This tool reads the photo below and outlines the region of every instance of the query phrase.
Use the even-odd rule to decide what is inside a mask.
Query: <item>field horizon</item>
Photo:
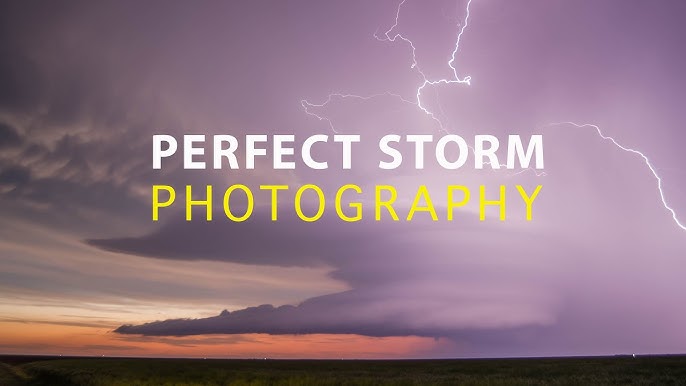
[[[503,385],[592,384],[596,385],[641,384],[681,385],[686,381],[686,354],[634,356],[628,355],[572,357],[469,358],[457,359],[345,359],[341,360],[321,359],[258,359],[93,357],[30,355],[0,355],[0,384],[9,386],[30,385],[279,385],[353,385],[402,384],[409,385],[438,384]]]

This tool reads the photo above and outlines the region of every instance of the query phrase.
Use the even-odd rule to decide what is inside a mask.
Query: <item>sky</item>
[[[678,0],[375,1],[295,1],[3,2],[0,6],[0,348],[0,353],[69,355],[312,358],[421,358],[685,353],[686,223],[684,128],[686,3]],[[266,162],[251,170],[183,170],[182,157],[171,158],[162,170],[153,170],[151,162],[153,134],[295,134],[298,141],[314,134],[361,134],[352,169],[310,170],[300,163],[293,171],[275,170]],[[331,195],[340,184],[355,183],[363,188],[365,215],[360,223],[343,223],[329,209],[321,221],[311,224],[299,221],[287,204],[293,192],[285,193],[280,221],[270,222],[267,196],[257,197],[254,217],[242,224],[225,220],[185,222],[181,206],[161,212],[159,223],[150,220],[151,187],[155,184],[213,186],[219,191],[230,185],[286,184],[294,186],[314,182]],[[543,134],[545,145],[545,173],[425,167],[379,170],[376,140],[386,134],[476,135]],[[445,185],[514,187],[543,185],[530,221],[524,221],[522,204],[512,202],[505,223],[492,216],[480,223],[475,204],[455,211],[455,221],[432,222],[424,215],[411,222],[373,221],[369,198],[379,183],[398,187],[398,212],[406,213],[419,183],[428,186],[440,213],[445,213]],[[334,161],[341,154],[318,154]]]

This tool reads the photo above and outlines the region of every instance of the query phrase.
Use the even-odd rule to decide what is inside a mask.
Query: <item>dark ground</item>
[[[424,360],[291,360],[153,359],[37,357],[26,356],[0,356],[0,386],[29,385],[275,385],[389,385],[393,384],[412,385],[607,385],[686,385],[686,356],[649,356],[634,358],[629,356],[578,358],[500,359]]]

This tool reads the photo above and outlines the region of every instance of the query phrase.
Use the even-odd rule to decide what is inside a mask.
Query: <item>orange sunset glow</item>
[[[0,338],[7,353],[53,355],[70,355],[140,357],[246,358],[327,358],[331,359],[368,358],[398,358],[415,357],[419,354],[433,352],[452,348],[454,343],[429,338],[407,337],[374,338],[355,335],[334,335],[318,334],[294,336],[284,336],[261,334],[229,335],[201,335],[189,337],[174,337],[154,338],[121,336],[112,333],[112,328],[24,322],[0,322]]]

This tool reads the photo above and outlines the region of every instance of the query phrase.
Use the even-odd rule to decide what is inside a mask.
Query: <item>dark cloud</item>
[[[153,179],[149,166],[150,131],[162,127],[171,129],[179,126],[176,114],[169,113],[169,105],[160,101],[160,96],[145,89],[156,82],[152,52],[159,38],[153,33],[142,33],[150,15],[139,18],[127,18],[125,8],[114,3],[97,5],[81,1],[68,1],[61,4],[43,4],[30,1],[21,3],[1,3],[0,8],[0,102],[0,172],[5,186],[0,191],[0,206],[7,215],[14,215],[46,225],[53,224],[62,229],[80,230],[92,229],[93,213],[125,221],[140,223],[136,214],[141,212],[140,204],[147,198],[141,192],[142,184]]]
[[[155,336],[135,335],[116,335],[114,338],[121,341],[133,343],[150,343],[148,342],[162,343],[173,346],[182,347],[197,347],[202,345],[217,346],[223,346],[244,343],[259,342],[260,340],[249,336],[243,335],[217,336],[219,335],[195,337],[193,338],[187,336],[181,339],[174,337]]]
[[[249,334],[254,333],[282,335],[287,334],[355,334],[376,337],[402,336],[453,337],[484,334],[485,330],[476,327],[472,328],[441,326],[430,328],[423,326],[415,326],[400,314],[382,316],[383,301],[378,304],[378,317],[373,316],[374,310],[369,308],[370,294],[354,290],[310,299],[297,306],[286,305],[277,307],[266,305],[251,307],[231,312],[225,310],[216,316],[198,319],[175,319],[153,322],[140,325],[122,325],[114,331],[121,334],[135,334],[149,336],[179,336],[213,334]],[[505,327],[501,329],[508,332],[522,329]],[[501,333],[492,331],[497,335]]]
[[[311,299],[297,306],[286,305],[278,307],[263,305],[230,312],[225,310],[217,316],[199,319],[175,319],[148,323],[140,325],[122,325],[114,331],[123,334],[138,334],[152,336],[177,336],[211,334],[247,334],[254,333],[277,334],[355,334],[380,337],[387,336],[403,336],[414,335],[439,337],[454,333],[453,331],[418,329],[411,328],[404,320],[392,319],[375,321],[361,315],[360,292],[347,292],[334,295]],[[338,316],[335,319],[328,316],[334,314]]]
[[[15,147],[21,144],[22,140],[18,133],[14,128],[7,124],[0,122],[0,149],[8,147]]]
[[[369,218],[374,208],[366,207],[367,219],[356,223],[344,222],[331,213],[334,209],[330,207],[320,221],[310,223],[300,220],[292,210],[281,208],[278,221],[272,221],[270,208],[259,207],[247,221],[239,223],[228,220],[222,212],[214,212],[212,222],[204,221],[205,212],[195,211],[193,217],[199,220],[188,222],[181,218],[182,213],[174,213],[178,216],[150,234],[139,237],[87,240],[89,244],[111,251],[166,259],[227,261],[255,265],[294,266],[309,266],[325,264],[346,265],[359,259],[377,260],[381,251],[370,253],[375,244],[390,239],[399,240],[420,230],[448,230],[458,231],[475,222],[470,215],[459,222],[435,224],[418,219],[411,223],[376,222]],[[390,254],[397,253],[391,249]]]
[[[10,166],[5,168],[0,169],[0,185],[11,185],[16,187],[24,184],[31,180],[31,174],[29,169],[19,166]]]

